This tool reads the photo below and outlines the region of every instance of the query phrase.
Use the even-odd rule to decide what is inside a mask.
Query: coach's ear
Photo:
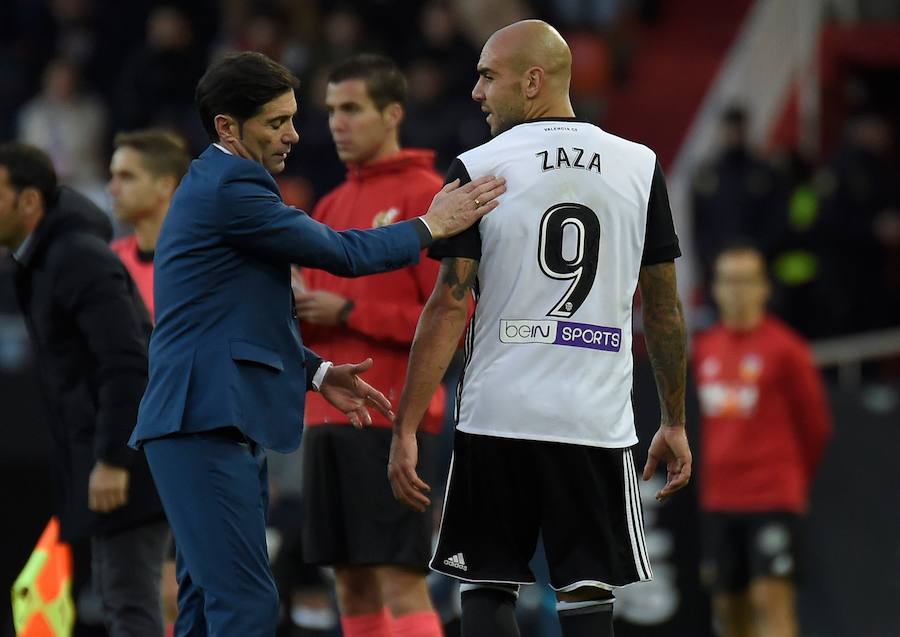
[[[216,132],[220,141],[230,143],[240,138],[240,127],[237,121],[229,115],[220,114],[215,116],[214,123]]]
[[[524,93],[526,98],[533,99],[538,96],[544,83],[545,77],[544,69],[540,67],[531,67],[526,73],[524,79]]]

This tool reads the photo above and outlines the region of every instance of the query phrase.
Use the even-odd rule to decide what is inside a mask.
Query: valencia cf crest
[[[373,218],[372,227],[375,228],[386,226],[392,224],[400,214],[400,210],[394,207],[392,207],[384,211],[378,212]]]
[[[741,378],[744,382],[753,383],[757,381],[762,373],[763,363],[762,359],[759,355],[752,354],[747,355],[741,360],[739,372]]]

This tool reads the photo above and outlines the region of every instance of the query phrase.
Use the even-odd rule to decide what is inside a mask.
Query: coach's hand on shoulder
[[[373,422],[368,410],[369,405],[393,422],[394,415],[391,409],[391,403],[383,394],[361,379],[360,375],[370,369],[373,365],[373,359],[369,358],[358,364],[345,364],[332,366],[327,371],[321,385],[320,392],[327,401],[346,415],[353,426],[360,428]]]
[[[661,425],[652,440],[648,452],[648,456],[643,473],[643,480],[647,481],[652,477],[660,462],[665,462],[667,470],[667,480],[665,486],[657,492],[656,499],[661,502],[678,490],[687,485],[691,477],[692,465],[692,456],[686,434],[684,425]]]
[[[128,497],[129,473],[128,469],[111,465],[98,461],[93,468],[89,477],[88,494],[88,505],[90,510],[99,513],[108,513],[126,504]]]
[[[423,217],[436,241],[459,233],[471,226],[498,205],[497,197],[506,191],[506,179],[483,176],[460,187],[458,179],[449,183],[436,194],[428,211]]]
[[[430,491],[430,486],[423,481],[416,472],[418,449],[417,440],[415,434],[404,434],[395,430],[392,439],[388,467],[388,476],[395,499],[418,512],[424,512],[426,507],[430,504],[430,500],[425,494]]]

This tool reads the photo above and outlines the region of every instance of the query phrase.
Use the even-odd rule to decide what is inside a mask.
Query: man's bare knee
[[[355,566],[336,566],[335,571],[336,589],[338,600],[342,615],[347,616],[353,616],[380,612],[383,607],[383,600],[376,571],[373,567]]]
[[[384,602],[390,609],[393,615],[397,617],[411,613],[431,610],[432,606],[424,573],[418,570],[396,566],[382,566],[377,568],[377,575]]]
[[[774,637],[796,637],[798,632],[795,609],[795,595],[793,582],[785,578],[765,577],[751,583],[749,594],[755,617],[762,633]]]
[[[718,633],[725,637],[751,637],[753,633],[753,616],[748,593],[716,593],[712,599],[712,609],[715,623],[718,629]]]

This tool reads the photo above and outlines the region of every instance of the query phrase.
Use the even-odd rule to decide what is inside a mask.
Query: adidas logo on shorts
[[[443,560],[443,563],[448,566],[465,571],[469,570],[465,562],[463,554],[461,552],[447,559]]]

